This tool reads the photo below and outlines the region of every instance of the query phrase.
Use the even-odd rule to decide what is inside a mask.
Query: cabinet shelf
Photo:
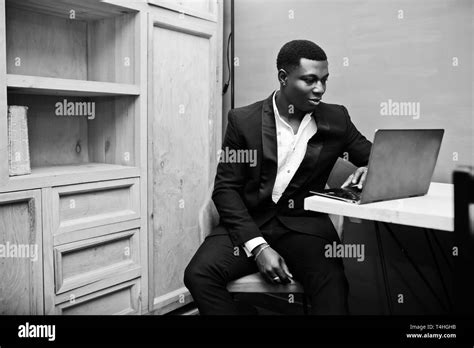
[[[6,0],[8,6],[40,13],[62,17],[69,17],[73,12],[75,20],[96,20],[120,15],[126,13],[135,12],[128,8],[95,0],[83,0],[79,1],[63,0],[24,0],[20,1],[14,0]]]
[[[139,168],[119,165],[100,163],[83,163],[85,164],[48,166],[32,168],[31,174],[11,177],[6,188],[1,188],[2,191],[13,191],[65,185],[75,184],[79,183],[109,180],[140,176],[140,172]]]
[[[136,96],[140,94],[140,89],[138,85],[129,84],[105,82],[56,78],[11,74],[7,74],[7,85],[9,92],[14,93],[28,94],[49,95],[74,96],[116,96],[125,95]]]

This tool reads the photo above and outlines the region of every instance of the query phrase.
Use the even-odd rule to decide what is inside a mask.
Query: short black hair
[[[289,72],[293,69],[298,67],[300,63],[300,59],[303,58],[319,61],[323,61],[327,60],[326,54],[322,48],[313,42],[308,40],[293,40],[283,45],[278,54],[276,63],[278,70],[283,69]]]

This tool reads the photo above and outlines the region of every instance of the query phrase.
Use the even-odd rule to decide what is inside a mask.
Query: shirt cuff
[[[262,237],[255,237],[255,238],[248,240],[250,241],[245,242],[243,248],[247,255],[247,257],[251,257],[252,255],[251,251],[256,247],[261,244],[264,243],[266,243],[265,239]]]

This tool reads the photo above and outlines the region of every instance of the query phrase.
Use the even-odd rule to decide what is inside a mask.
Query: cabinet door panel
[[[43,275],[41,201],[41,195],[39,190],[9,193],[0,195],[0,315],[30,315],[43,314]]]
[[[152,53],[149,65],[152,88],[149,101],[149,136],[152,140],[149,149],[149,199],[148,203],[150,214],[149,226],[150,242],[153,248],[150,252],[150,281],[149,290],[150,310],[156,313],[164,313],[186,304],[191,298],[183,283],[184,270],[200,243],[200,237],[198,229],[198,213],[211,183],[217,151],[214,132],[221,114],[218,110],[219,100],[217,71],[218,43],[217,25],[209,21],[200,21],[164,14],[152,16],[149,35]]]

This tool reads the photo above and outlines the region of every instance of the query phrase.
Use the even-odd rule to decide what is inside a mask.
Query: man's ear
[[[288,77],[288,73],[283,69],[280,69],[278,72],[278,79],[280,83],[281,84],[285,85],[287,82]]]

